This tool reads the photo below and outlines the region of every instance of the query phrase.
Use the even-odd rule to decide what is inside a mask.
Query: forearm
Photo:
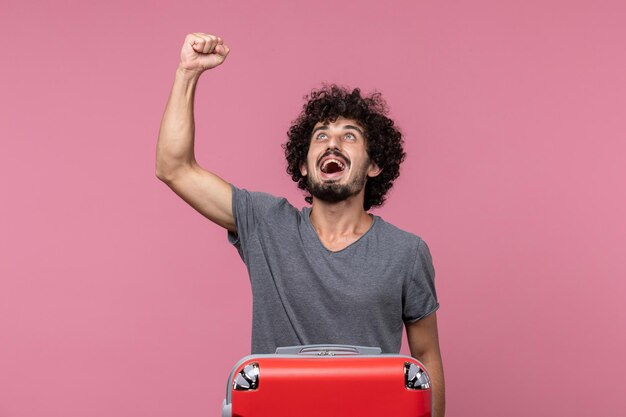
[[[166,176],[178,167],[195,162],[194,149],[194,135],[195,131],[194,118],[194,99],[196,87],[200,74],[192,71],[187,71],[179,67],[176,71],[174,82],[161,123],[157,146],[156,169],[157,176],[161,177]]]
[[[433,354],[429,356],[421,358],[417,358],[426,368],[431,380],[433,393],[434,407],[433,417],[445,417],[445,385],[442,361],[440,354]]]

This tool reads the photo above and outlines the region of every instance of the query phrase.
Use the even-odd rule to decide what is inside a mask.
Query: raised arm
[[[156,156],[156,176],[196,210],[210,220],[231,231],[237,232],[232,210],[232,190],[230,184],[214,174],[200,167],[194,157],[194,99],[197,82],[202,73],[223,63],[229,53],[229,49],[220,37],[202,33],[193,33],[186,36],[181,52],[181,61],[177,69],[174,82],[160,126]]]

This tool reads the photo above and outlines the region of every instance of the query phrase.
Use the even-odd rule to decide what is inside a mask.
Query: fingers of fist
[[[195,32],[187,35],[187,41],[191,46],[197,53],[206,54],[216,53],[220,55],[226,55],[230,49],[225,45],[223,43],[223,39],[217,36],[212,35],[198,32]]]

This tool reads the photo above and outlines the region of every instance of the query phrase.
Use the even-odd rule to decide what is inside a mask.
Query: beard
[[[367,166],[364,167],[361,172],[360,171],[354,180],[346,184],[340,184],[336,182],[326,182],[322,181],[318,182],[313,182],[310,175],[307,178],[307,189],[312,196],[320,200],[330,203],[334,203],[343,201],[358,194],[364,188],[367,181]]]

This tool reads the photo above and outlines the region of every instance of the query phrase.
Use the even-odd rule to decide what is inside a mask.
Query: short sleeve
[[[247,190],[239,188],[231,184],[232,194],[232,209],[233,215],[237,229],[237,232],[232,232],[227,229],[227,239],[237,250],[244,261],[244,253],[242,245],[242,240],[247,242],[247,238],[254,227],[254,212],[251,195]]]
[[[439,307],[434,281],[435,277],[435,272],[430,251],[428,246],[425,241],[420,238],[418,244],[416,257],[411,274],[406,281],[403,291],[403,321],[407,323],[412,323],[425,317],[436,311]]]
[[[243,261],[247,263],[246,255],[247,251],[247,245],[256,232],[261,222],[268,222],[272,216],[279,212],[282,208],[287,207],[288,203],[286,199],[281,197],[277,197],[263,192],[249,191],[245,189],[240,189],[231,183],[232,195],[232,209],[233,215],[238,232],[227,231],[227,239],[238,251]]]

